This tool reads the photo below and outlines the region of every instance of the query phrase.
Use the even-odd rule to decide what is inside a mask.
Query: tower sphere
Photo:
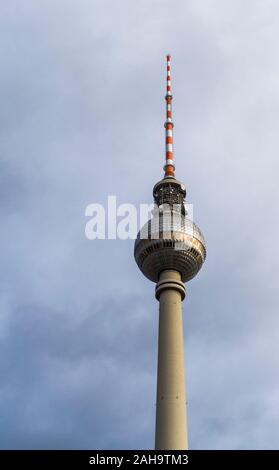
[[[139,268],[147,278],[154,282],[158,282],[160,273],[165,270],[175,270],[181,273],[181,282],[186,282],[192,279],[199,271],[206,257],[206,251],[204,238],[199,228],[185,214],[183,202],[186,192],[184,185],[182,184],[173,177],[167,177],[155,185],[153,191],[156,207],[153,213],[153,218],[148,221],[142,228],[138,234],[135,242],[134,255]]]

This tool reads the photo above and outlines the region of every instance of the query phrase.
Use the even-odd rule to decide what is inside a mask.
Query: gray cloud
[[[138,271],[133,259],[133,241],[87,241],[84,235],[86,205],[92,202],[106,203],[107,194],[115,194],[120,202],[150,202],[152,186],[162,175],[164,145],[163,126],[164,115],[165,53],[172,52],[175,126],[175,154],[178,177],[186,183],[189,203],[194,203],[194,217],[207,238],[208,257],[202,272],[188,286],[184,309],[190,448],[278,448],[278,257],[276,249],[278,236],[278,160],[277,127],[279,61],[274,48],[278,41],[278,4],[274,1],[173,1],[95,1],[11,1],[1,8],[0,145],[1,244],[3,248],[0,271],[0,448],[152,448],[154,431],[157,329],[157,304],[152,286]]]

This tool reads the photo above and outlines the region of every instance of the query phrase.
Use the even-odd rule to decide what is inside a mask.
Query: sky
[[[108,195],[116,195],[118,203],[152,203],[152,186],[163,176],[166,54],[171,52],[176,176],[187,185],[187,202],[194,205],[194,219],[206,237],[207,259],[199,275],[188,284],[184,308],[185,355],[190,449],[279,449],[279,365],[278,160],[279,59],[277,48],[279,37],[279,3],[275,0],[141,0],[134,2],[127,0],[11,0],[0,7],[0,187],[1,201],[0,326],[0,449],[153,449],[154,441],[157,351],[158,303],[154,297],[154,284],[145,279],[133,259],[133,240],[88,240],[85,236],[85,207],[92,202],[106,205]]]

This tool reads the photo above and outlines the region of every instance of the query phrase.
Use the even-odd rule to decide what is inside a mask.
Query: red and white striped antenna
[[[166,162],[164,167],[165,173],[165,177],[174,177],[174,171],[175,169],[173,157],[173,127],[174,125],[172,121],[172,101],[171,86],[170,65],[171,57],[169,54],[166,56],[167,60],[167,74],[166,97],[165,95],[166,103],[166,120],[165,124],[166,150]]]

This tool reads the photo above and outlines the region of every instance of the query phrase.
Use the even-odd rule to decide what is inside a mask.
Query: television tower
[[[175,168],[173,154],[173,136],[172,103],[170,68],[171,55],[167,55],[166,119],[165,125],[166,145],[166,159],[164,168],[165,174],[163,179],[156,183],[153,189],[154,205],[153,217],[144,225],[138,234],[135,242],[134,253],[135,259],[139,268],[148,279],[156,283],[155,294],[156,298],[159,302],[159,325],[156,415],[155,449],[166,450],[181,450],[188,449],[188,443],[184,365],[183,323],[182,314],[182,302],[185,297],[185,283],[193,278],[201,268],[206,256],[205,242],[202,234],[198,227],[187,217],[184,204],[186,193],[185,186],[175,178]]]

